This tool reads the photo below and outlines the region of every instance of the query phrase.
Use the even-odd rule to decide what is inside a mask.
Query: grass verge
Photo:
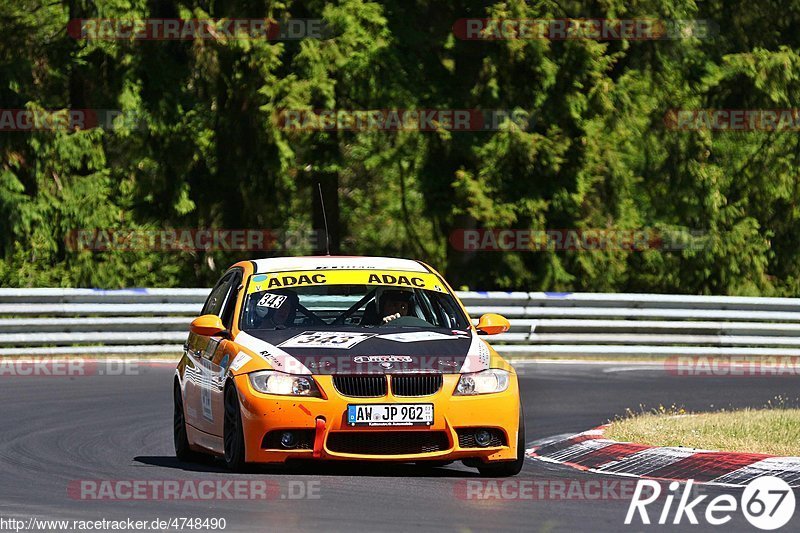
[[[675,414],[669,411],[638,414],[613,421],[606,432],[607,438],[619,441],[632,442],[655,446],[680,446],[723,451],[771,454],[781,456],[800,456],[800,409],[779,409],[750,409],[704,413]]]

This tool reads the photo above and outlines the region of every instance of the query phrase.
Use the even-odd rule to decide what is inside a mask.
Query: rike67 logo
[[[680,483],[676,481],[670,483],[665,497],[661,498],[662,486],[656,481],[642,479],[638,482],[624,522],[626,526],[639,521],[643,524],[657,523],[661,525],[700,524],[698,517],[704,519],[705,523],[716,526],[726,524],[732,520],[734,513],[741,512],[750,524],[761,530],[775,530],[787,524],[794,514],[795,506],[795,496],[790,486],[780,478],[769,476],[762,476],[751,481],[745,488],[738,501],[733,494],[722,494],[706,502],[707,495],[700,495],[691,499],[693,480],[687,480],[682,492],[678,494]],[[651,518],[651,511],[655,511],[655,515]],[[663,507],[658,508],[663,500]]]

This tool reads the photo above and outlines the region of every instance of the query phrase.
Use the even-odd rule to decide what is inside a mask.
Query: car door
[[[222,361],[222,354],[230,341],[221,336],[209,336],[190,333],[186,345],[187,359],[185,397],[187,423],[209,434],[220,434],[222,410],[221,403],[216,397],[220,397],[224,383],[224,371],[220,365]],[[202,310],[201,315],[214,314],[230,321],[231,309],[235,304],[238,288],[241,283],[242,273],[239,269],[227,272],[219,281],[212,290]]]
[[[205,405],[210,408],[213,422],[209,432],[222,438],[223,434],[224,402],[224,387],[228,369],[236,356],[236,345],[230,338],[216,338],[212,340],[203,357],[206,360],[212,377]],[[221,308],[219,315],[226,330],[230,332],[235,318],[239,295],[243,287],[242,283],[243,273],[240,268],[233,272],[233,277],[231,281],[231,287]],[[214,340],[219,342],[210,350]]]

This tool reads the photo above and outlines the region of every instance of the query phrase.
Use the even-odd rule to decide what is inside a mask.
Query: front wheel
[[[525,457],[525,432],[524,417],[521,405],[520,410],[517,450],[517,460],[500,462],[492,464],[478,465],[478,471],[482,477],[509,477],[517,475],[523,468]]]
[[[224,425],[223,429],[224,451],[224,460],[228,468],[234,471],[242,471],[245,467],[245,444],[242,425],[240,406],[236,386],[231,381],[225,389],[224,402]]]

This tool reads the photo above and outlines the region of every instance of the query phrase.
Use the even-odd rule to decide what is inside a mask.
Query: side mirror
[[[224,326],[221,320],[221,318],[215,315],[208,314],[196,318],[191,322],[190,331],[198,335],[207,336],[219,336],[228,337],[229,333]]]
[[[479,334],[492,335],[503,333],[509,330],[510,324],[506,318],[498,314],[492,313],[488,313],[481,316],[476,328]]]

